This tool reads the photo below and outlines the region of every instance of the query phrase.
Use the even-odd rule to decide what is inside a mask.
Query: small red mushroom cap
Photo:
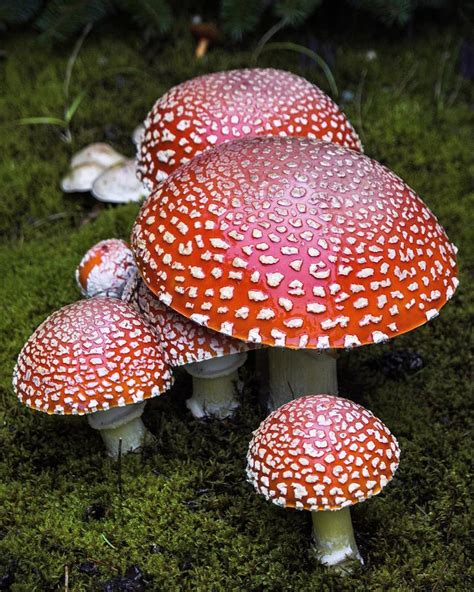
[[[82,259],[76,271],[76,281],[83,295],[88,297],[103,296],[120,297],[127,281],[136,268],[132,251],[125,241],[117,239],[107,239],[98,243],[88,250]]]
[[[169,367],[165,362],[154,332],[145,320],[130,306],[115,298],[101,297],[80,301],[65,307],[54,313],[39,326],[20,352],[13,376],[13,387],[20,401],[29,407],[51,414],[84,414],[137,403],[160,394],[168,389],[173,381]]]
[[[132,243],[137,265],[146,284],[164,303],[195,322],[239,339],[274,346],[315,349],[351,347],[383,341],[418,327],[433,318],[454,293],[457,285],[456,250],[433,214],[420,199],[400,178],[367,156],[329,143],[301,138],[268,137],[229,142],[196,157],[161,183],[144,205],[134,225]]]
[[[363,150],[359,138],[345,115],[325,93],[305,79],[289,72],[272,69],[242,69],[204,75],[175,86],[157,101],[145,122],[145,131],[139,152],[138,177],[150,189],[179,166],[207,149],[228,141],[245,137],[266,136],[301,136],[333,142],[357,150]]]
[[[206,328],[190,320],[161,303],[157,298],[147,287],[136,271],[128,283],[121,298],[136,309],[149,323],[157,332],[161,348],[168,358],[168,363],[173,367],[248,351],[256,348],[255,344],[247,343]]]
[[[329,395],[314,395],[296,399],[280,407],[267,417],[254,433],[247,456],[247,477],[258,492],[279,506],[315,511],[336,510],[361,502],[379,493],[392,478],[398,466],[400,453],[397,441],[385,425],[365,408],[349,400]]]

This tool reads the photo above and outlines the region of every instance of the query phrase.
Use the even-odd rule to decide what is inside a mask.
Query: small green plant
[[[64,100],[64,111],[62,117],[46,116],[38,116],[28,117],[20,119],[18,123],[22,125],[53,125],[58,126],[62,129],[61,138],[67,143],[71,143],[72,139],[72,135],[70,125],[74,116],[79,108],[87,93],[87,89],[83,90],[71,100],[70,95],[70,88],[73,70],[83,44],[93,25],[89,24],[85,29],[77,41],[69,58],[67,64],[63,88]]]
[[[72,80],[73,70],[84,42],[92,28],[92,24],[89,24],[78,39],[68,60],[63,84],[64,108],[62,116],[32,116],[19,119],[17,123],[21,125],[50,125],[59,127],[61,131],[60,134],[61,139],[69,145],[72,141],[72,136],[71,123],[80,106],[90,90],[97,82],[97,77],[84,89],[79,92],[73,99],[70,90]],[[102,80],[108,76],[125,73],[142,75],[144,74],[140,69],[129,67],[109,69],[101,72],[100,80]]]

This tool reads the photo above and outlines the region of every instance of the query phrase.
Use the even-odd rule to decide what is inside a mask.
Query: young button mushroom
[[[303,136],[322,139],[357,150],[362,150],[361,142],[347,118],[335,103],[321,90],[305,79],[289,72],[272,69],[243,69],[209,74],[192,79],[172,88],[156,102],[145,122],[145,130],[138,157],[138,174],[143,183],[151,190],[156,182],[160,182],[175,169],[209,148],[239,138],[261,136]]]
[[[13,387],[20,401],[29,407],[49,414],[68,415],[88,414],[89,425],[100,432],[109,455],[117,457],[120,445],[123,453],[136,450],[144,444],[148,433],[141,419],[146,399],[160,395],[170,387],[173,381],[169,366],[165,361],[154,331],[146,321],[131,307],[120,300],[104,297],[80,301],[65,307],[54,313],[39,326],[20,352],[13,376]]]
[[[238,382],[238,370],[247,360],[247,350],[256,348],[254,344],[249,344],[205,328],[179,314],[162,304],[148,289],[137,272],[128,283],[123,294],[123,300],[130,304],[144,316],[151,326],[157,330],[161,347],[168,357],[168,363],[173,367],[182,366],[193,378],[193,394],[185,403],[195,418],[211,418],[224,419],[232,416],[240,405],[236,394],[236,386]]]
[[[453,295],[457,285],[456,250],[437,220],[419,197],[398,176],[365,155],[329,143],[302,138],[248,138],[224,144],[195,157],[163,181],[143,206],[133,228],[132,247],[140,274],[147,285],[163,303],[200,324],[242,340],[269,345],[272,401],[275,407],[299,395],[337,390],[336,361],[325,351],[381,342],[411,330],[431,320]],[[314,361],[306,351],[323,352]]]
[[[65,193],[70,193],[87,192],[91,190],[95,179],[103,173],[105,169],[99,164],[95,162],[85,162],[70,169],[64,178],[63,176],[60,184],[61,190]]]
[[[92,186],[92,193],[94,197],[100,201],[111,203],[120,203],[137,202],[147,196],[148,192],[136,177],[136,163],[134,159],[128,159],[104,171],[94,182]]]
[[[384,424],[365,408],[346,399],[328,395],[314,395],[299,398],[284,405],[268,416],[254,433],[247,456],[247,478],[259,493],[281,507],[312,511],[314,549],[317,559],[323,564],[342,574],[350,572],[355,562],[364,563],[355,542],[349,507],[378,494],[392,478],[398,466],[400,453],[397,441]]]
[[[94,143],[87,146],[74,155],[70,162],[71,169],[72,168],[79,166],[87,162],[93,162],[101,166],[104,170],[119,163],[124,161],[126,157],[118,152],[111,146],[105,143]]]
[[[95,143],[87,146],[73,156],[70,163],[70,169],[66,176],[61,180],[61,190],[67,193],[76,192],[87,192],[91,190],[94,182],[107,168],[114,166],[124,161],[126,157],[115,151],[110,145],[103,143]]]
[[[106,296],[120,298],[127,282],[136,269],[133,254],[129,246],[125,241],[118,239],[108,239],[99,242],[87,251],[76,270],[76,281],[83,295],[87,297]]]

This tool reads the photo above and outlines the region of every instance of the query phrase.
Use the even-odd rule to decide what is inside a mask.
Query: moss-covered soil
[[[69,146],[59,139],[56,127],[21,127],[14,122],[21,117],[63,114],[62,88],[68,49],[44,50],[29,36],[5,40],[6,57],[0,62],[0,303],[0,589],[25,592],[63,590],[66,570],[71,591],[96,591],[135,564],[142,572],[146,590],[251,591],[330,590],[339,591],[473,590],[471,515],[473,428],[472,355],[469,348],[473,306],[469,291],[469,278],[473,271],[473,89],[451,73],[455,58],[444,53],[455,47],[456,31],[430,30],[413,39],[382,44],[338,42],[333,74],[346,99],[346,111],[363,137],[366,152],[396,171],[424,197],[459,248],[461,288],[435,321],[387,345],[367,347],[344,354],[340,365],[341,393],[372,409],[398,437],[403,452],[399,472],[383,494],[353,510],[354,529],[367,565],[345,581],[330,575],[308,556],[310,524],[307,514],[280,510],[256,496],[244,479],[245,452],[251,433],[263,416],[257,405],[254,367],[249,364],[242,411],[234,422],[202,424],[192,419],[183,405],[189,383],[181,378],[172,392],[148,404],[144,422],[157,437],[156,446],[122,459],[121,469],[104,455],[100,439],[82,419],[50,417],[22,408],[9,385],[16,355],[31,332],[50,312],[80,297],[73,280],[75,266],[85,250],[97,240],[113,236],[128,237],[138,206],[106,207],[90,215],[95,204],[89,196],[63,196],[57,186],[72,151],[92,141],[110,139],[115,147],[131,155],[130,131],[142,119],[156,97],[172,85],[201,72],[249,65],[249,53],[214,51],[199,66],[193,62],[191,44],[181,40],[146,61],[136,38],[90,35],[74,69],[71,97],[90,84],[90,90],[72,122],[73,143]],[[425,361],[422,370],[387,376],[383,355],[400,349],[416,351]],[[282,66],[300,72],[327,89],[325,79],[311,66],[302,67],[298,56],[281,52],[265,55],[262,64]],[[366,51],[376,50],[377,58],[368,62]]]

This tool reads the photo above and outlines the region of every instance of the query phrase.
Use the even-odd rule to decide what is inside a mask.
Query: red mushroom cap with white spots
[[[165,362],[154,332],[147,322],[130,306],[115,298],[100,297],[81,301],[65,307],[54,313],[40,325],[26,343],[19,355],[13,378],[14,389],[20,401],[29,407],[51,414],[85,414],[136,403],[163,393],[172,385],[173,380],[169,367]]]
[[[120,297],[126,283],[136,268],[132,251],[125,241],[117,239],[107,239],[98,243],[88,250],[82,259],[76,271],[76,281],[83,295],[89,297],[100,295],[107,296]]]
[[[157,331],[161,349],[166,355],[171,366],[175,367],[195,362],[201,362],[206,360],[248,351],[251,349],[255,349],[256,345],[232,338],[202,326],[192,321],[161,303],[157,297],[147,288],[137,271],[127,284],[123,294],[122,299],[140,312],[149,323]]]
[[[367,156],[329,143],[301,138],[269,138],[246,139],[224,144],[193,159],[161,183],[145,203],[134,225],[132,245],[139,270],[147,286],[167,305],[196,322],[239,339],[280,347],[317,349],[350,347],[383,341],[412,329],[435,317],[457,287],[455,249],[435,217],[418,196],[397,176]]]
[[[243,69],[203,75],[175,86],[156,102],[145,123],[145,130],[139,153],[138,177],[151,189],[155,183],[161,181],[175,169],[206,149],[225,142],[245,137],[266,136],[304,136],[315,139],[321,139],[361,151],[362,147],[359,138],[345,115],[325,93],[308,81],[290,72],[272,69]]]
[[[247,477],[259,493],[279,506],[313,511],[336,510],[361,502],[379,493],[392,478],[398,466],[400,453],[397,441],[385,425],[368,410],[349,400],[325,394],[298,398],[280,407],[265,419],[254,433],[247,456]]]

